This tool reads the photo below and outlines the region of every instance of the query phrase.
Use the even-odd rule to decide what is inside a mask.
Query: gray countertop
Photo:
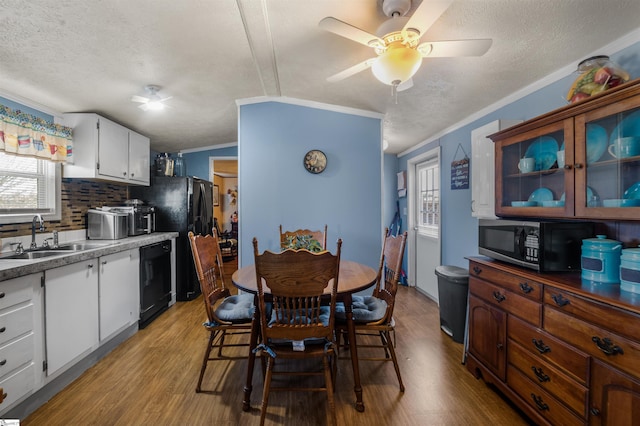
[[[63,251],[58,255],[39,259],[23,260],[18,260],[0,259],[0,282],[10,279],[78,262],[127,250],[140,247],[169,239],[176,238],[179,234],[176,232],[155,232],[155,233],[125,238],[117,240],[90,240],[91,243],[98,242],[105,245],[100,246],[102,247],[87,250],[67,252]]]

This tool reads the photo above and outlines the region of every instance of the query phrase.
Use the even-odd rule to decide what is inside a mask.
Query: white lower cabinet
[[[0,282],[0,386],[2,393],[6,395],[0,405],[0,416],[35,390],[40,384],[42,380],[42,330],[41,303],[40,299],[41,291],[42,274],[38,273]]]
[[[98,272],[98,265],[99,259],[96,258],[48,270],[45,274],[45,332],[46,344],[47,376],[51,376],[60,371],[72,361],[81,355],[97,347],[99,342]]]
[[[138,321],[140,305],[139,298],[139,249],[133,249],[106,256],[100,257],[99,296],[99,309],[100,341],[103,342],[116,333]]]

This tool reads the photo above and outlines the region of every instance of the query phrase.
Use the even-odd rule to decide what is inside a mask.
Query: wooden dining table
[[[376,281],[377,271],[369,266],[352,261],[342,260],[340,262],[337,295],[337,299],[344,303],[345,308],[354,381],[354,390],[356,397],[356,410],[361,412],[365,409],[362,397],[356,338],[352,310],[352,295],[373,286]],[[253,316],[246,381],[244,388],[243,411],[250,411],[250,398],[252,390],[252,380],[255,361],[255,355],[253,350],[257,345],[260,326],[259,313],[256,308]],[[256,295],[256,305],[258,307],[257,296],[257,287],[255,265],[251,264],[238,269],[232,276],[232,282],[238,289]],[[325,293],[329,294],[330,288],[328,286]]]

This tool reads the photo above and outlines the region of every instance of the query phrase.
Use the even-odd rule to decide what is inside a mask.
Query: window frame
[[[423,163],[416,165],[417,180],[420,181],[424,172],[427,176],[426,191],[434,196],[432,202],[436,205],[435,210],[423,211],[422,207],[424,202],[416,204],[416,224],[418,232],[423,235],[435,238],[439,238],[439,231],[441,223],[441,188],[440,167],[438,157]],[[424,191],[421,182],[416,189],[422,200],[423,196]],[[425,216],[432,218],[424,220]]]
[[[54,191],[53,200],[53,209],[20,210],[6,213],[0,211],[0,225],[23,223],[30,223],[33,219],[34,215],[40,214],[45,221],[61,220],[61,178],[62,180],[61,164],[37,158],[32,159],[43,163],[43,166],[47,169],[46,173],[47,177],[43,190],[48,194],[50,191]],[[4,155],[11,155],[3,152]]]

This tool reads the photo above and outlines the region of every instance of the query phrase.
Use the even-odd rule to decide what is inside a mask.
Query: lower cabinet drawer
[[[32,360],[34,355],[34,333],[29,333],[29,334],[0,348],[0,377],[4,376],[8,373],[22,365],[26,364]]]
[[[503,288],[475,278],[471,277],[469,281],[469,288],[471,293],[509,313],[514,314],[532,324],[537,326],[541,326],[541,304],[507,290]]]
[[[535,357],[520,345],[509,339],[508,354],[508,363],[516,368],[539,386],[552,394],[559,400],[581,417],[586,418],[586,409],[588,398],[587,388],[570,378],[557,368],[546,362]]]
[[[509,339],[517,342],[537,357],[560,367],[575,379],[586,386],[588,381],[589,363],[589,356],[582,352],[578,351],[570,346],[540,329],[533,326],[511,315],[508,318],[508,333]]]
[[[507,383],[512,389],[536,411],[553,425],[561,425],[565,426],[576,425],[584,425],[585,421],[576,415],[555,398],[549,393],[530,380],[517,369],[509,364],[507,371]]]
[[[5,399],[0,405],[0,413],[5,411],[14,403],[29,392],[33,390],[35,381],[34,363],[30,363],[30,364],[0,381],[0,387],[6,395]]]
[[[0,314],[0,345],[23,334],[24,334],[33,329],[33,304],[29,304],[15,309],[9,309]]]
[[[640,344],[627,339],[574,317],[545,306],[544,310],[545,320],[544,328],[550,333],[564,340],[570,344],[611,365],[636,377],[640,377]]]

